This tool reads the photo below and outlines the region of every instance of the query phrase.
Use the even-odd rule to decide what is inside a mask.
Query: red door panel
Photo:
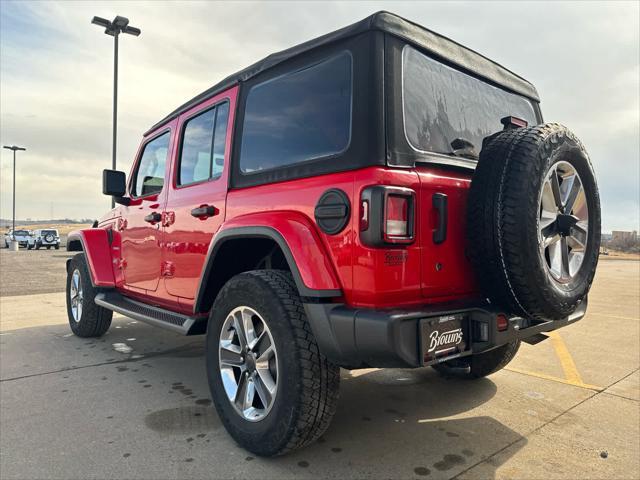
[[[125,287],[153,292],[158,289],[162,256],[161,246],[162,236],[161,218],[166,198],[168,174],[173,154],[173,147],[175,120],[155,134],[151,134],[142,144],[136,157],[128,185],[131,202],[128,206],[122,208],[122,219],[116,226],[121,238],[121,256],[118,267],[123,273]]]
[[[224,220],[228,182],[232,130],[237,92],[237,87],[204,102],[180,116],[178,126],[179,135],[175,142],[176,150],[166,208],[164,215],[163,253],[162,266],[165,288],[170,295],[188,300],[184,304],[190,304],[195,296],[211,239]],[[221,143],[214,138],[210,178],[196,183],[181,185],[185,181],[179,177],[186,174],[180,168],[182,151],[189,147],[188,139],[182,139],[190,123],[206,116],[214,108],[219,109],[215,120],[219,126],[221,111],[226,117],[226,133],[223,137],[224,149],[215,146]],[[189,169],[190,180],[194,175],[196,170],[201,174],[201,165]],[[185,152],[185,159],[190,156]]]
[[[145,221],[145,217],[154,213],[160,214],[161,209],[157,195],[143,200],[134,200],[132,204],[126,208],[124,216],[126,223],[122,225],[121,236],[122,241],[121,248],[122,253],[121,266],[124,273],[124,281],[127,286],[151,291],[155,291],[158,287],[161,256],[160,242],[162,233],[159,222],[153,224]]]

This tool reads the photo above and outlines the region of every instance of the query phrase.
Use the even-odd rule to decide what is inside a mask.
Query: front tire
[[[217,296],[209,321],[206,358],[211,395],[219,415],[227,430],[237,443],[254,454],[262,456],[280,455],[314,442],[328,427],[336,409],[339,386],[339,368],[331,363],[321,354],[307,319],[297,290],[290,273],[276,270],[258,270],[239,274],[228,281]],[[269,349],[273,349],[272,353],[265,355]]]
[[[485,377],[494,373],[502,369],[515,357],[520,345],[520,341],[514,341],[501,346],[486,352],[480,353],[438,364],[432,366],[437,372],[444,376],[452,376],[469,379],[476,379]]]
[[[92,285],[84,254],[80,253],[72,258],[67,272],[66,295],[68,318],[71,330],[77,336],[85,338],[90,337],[101,337],[110,327],[113,312],[98,305],[93,301],[99,291]]]

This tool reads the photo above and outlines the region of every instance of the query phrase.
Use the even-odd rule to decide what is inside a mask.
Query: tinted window
[[[14,235],[19,236],[28,236],[29,234],[29,232],[25,230],[16,230],[14,233]]]
[[[221,176],[224,165],[225,146],[227,127],[229,112],[229,103],[225,103],[218,106],[217,109],[213,147],[212,164],[211,178],[218,178]]]
[[[473,77],[435,61],[411,47],[405,46],[403,52],[403,101],[405,130],[408,141],[415,149],[448,154],[452,151],[451,142],[457,138],[466,139],[474,145],[476,152],[480,151],[483,137],[503,129],[500,118],[511,115],[524,119],[534,126],[537,122],[533,106],[529,100],[483,82]]]
[[[187,184],[208,179],[210,174],[211,154],[213,128],[215,120],[215,109],[211,109],[191,119],[185,124],[182,145],[178,184]]]
[[[167,159],[170,134],[167,132],[146,144],[135,175],[132,194],[135,197],[160,192],[162,189],[164,181],[166,160]]]
[[[351,56],[347,52],[307,68],[287,74],[254,86],[247,96],[242,134],[241,152],[239,165],[242,172],[247,173],[272,169],[340,153],[348,147],[351,134],[351,103],[352,91]]]
[[[204,112],[186,122],[183,135],[178,182],[179,186],[217,178],[221,175],[224,164],[225,141],[229,106],[225,103]]]

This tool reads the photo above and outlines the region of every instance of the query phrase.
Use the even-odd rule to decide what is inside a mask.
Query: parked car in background
[[[28,249],[32,249],[34,248],[37,250],[45,246],[48,249],[52,248],[59,249],[60,245],[60,238],[59,233],[57,229],[40,229],[34,231],[29,241]]]
[[[9,248],[10,243],[14,240],[18,242],[20,247],[29,247],[29,242],[31,237],[31,233],[27,230],[9,230],[5,235],[4,242],[5,248]]]

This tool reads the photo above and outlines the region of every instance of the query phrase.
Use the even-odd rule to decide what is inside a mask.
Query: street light
[[[108,20],[100,17],[94,16],[91,23],[105,28],[104,33],[114,37],[114,58],[113,113],[113,129],[112,152],[112,169],[116,171],[116,147],[117,125],[117,95],[118,73],[118,38],[120,33],[131,34],[129,35],[138,36],[141,34],[141,30],[135,27],[129,26],[129,20],[121,16],[116,16],[112,22]],[[112,196],[112,208],[115,208],[115,202]]]
[[[4,149],[8,149],[13,151],[13,204],[12,231],[14,238],[11,243],[11,250],[17,250],[16,246],[15,235],[15,184],[16,155],[16,151],[26,151],[26,148],[13,145],[11,146],[3,146]]]

